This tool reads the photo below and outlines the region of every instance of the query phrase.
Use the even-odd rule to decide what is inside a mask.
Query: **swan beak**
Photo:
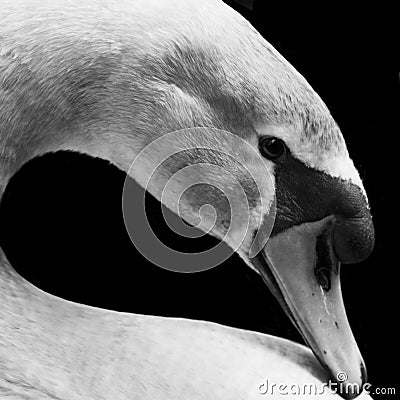
[[[264,247],[251,261],[262,276],[268,286],[323,366],[329,371],[332,379],[332,387],[345,398],[352,399],[362,392],[362,386],[366,381],[366,369],[348,322],[345,311],[341,293],[339,274],[340,264],[334,253],[332,245],[332,221],[328,217],[317,222],[305,223],[288,229],[270,238]]]

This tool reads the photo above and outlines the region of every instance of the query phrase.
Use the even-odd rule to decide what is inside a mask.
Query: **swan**
[[[153,155],[181,146],[180,140],[163,140],[170,133],[193,129],[195,134],[189,137],[200,147],[207,143],[226,152],[208,153],[209,161],[233,173],[247,190],[249,201],[249,226],[237,248],[237,230],[226,236],[226,225],[218,218],[209,233],[225,240],[265,281],[312,350],[283,339],[206,322],[113,312],[70,302],[42,292],[17,274],[0,248],[0,398],[21,399],[258,399],[267,396],[287,398],[281,386],[308,384],[319,388],[330,379],[335,383],[362,386],[367,380],[365,366],[347,320],[340,290],[339,265],[360,262],[371,253],[374,243],[374,232],[365,189],[346,148],[342,134],[322,100],[305,80],[245,19],[219,0],[89,0],[0,0],[0,194],[13,174],[27,161],[39,155],[60,150],[75,151],[110,161],[161,200],[161,191],[176,168],[188,164],[188,159],[175,157],[174,162],[162,164],[159,179],[147,186],[146,178],[154,167]],[[183,198],[183,219],[196,222],[203,188]],[[259,184],[257,193],[245,178],[243,170],[248,170]],[[172,194],[162,199],[166,207],[177,210]],[[321,393],[297,393],[295,398],[322,398]],[[245,167],[239,169],[228,155],[236,154]],[[274,223],[270,233],[265,224],[274,209]],[[192,177],[188,172],[176,185],[189,183]],[[161,139],[163,144],[146,153],[146,148]],[[338,389],[341,395],[350,399],[357,395]],[[326,398],[338,398],[334,393],[323,393]],[[214,173],[214,182],[224,185]],[[131,168],[139,156],[140,162]]]

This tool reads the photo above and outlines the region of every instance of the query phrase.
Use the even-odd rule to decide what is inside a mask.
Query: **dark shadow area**
[[[234,326],[277,334],[281,325],[290,338],[301,340],[257,274],[249,269],[236,254],[218,267],[201,273],[183,274],[168,271],[155,266],[140,254],[131,242],[125,228],[122,211],[122,192],[125,174],[104,161],[70,152],[60,152],[36,159],[25,165],[14,177],[8,186],[0,208],[1,227],[0,242],[14,268],[29,281],[46,291],[69,300],[94,306],[129,312],[210,320]],[[159,202],[149,194],[146,198],[147,215],[157,237],[167,244],[172,244],[175,249],[187,252],[197,252],[215,246],[219,241],[209,235],[198,239],[188,239],[173,235],[164,221]],[[138,196],[144,192],[138,186]]]

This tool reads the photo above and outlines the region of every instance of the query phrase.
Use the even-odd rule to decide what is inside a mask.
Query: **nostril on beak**
[[[371,253],[373,249],[375,240],[374,228],[371,215],[370,215],[369,211],[352,218],[341,219],[337,219],[333,227],[332,235],[333,241],[333,247],[336,255],[340,262],[344,264],[352,264],[360,262],[366,259]]]

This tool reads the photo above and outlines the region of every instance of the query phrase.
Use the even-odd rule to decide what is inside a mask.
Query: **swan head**
[[[359,392],[351,390],[348,383],[356,384],[360,389],[367,378],[365,366],[348,323],[342,299],[339,276],[341,264],[351,264],[361,262],[372,252],[374,245],[374,229],[365,190],[338,131],[333,131],[323,140],[318,132],[314,138],[291,133],[285,128],[259,127],[260,134],[281,138],[287,146],[285,156],[273,166],[276,204],[276,216],[271,235],[262,250],[250,260],[260,273],[286,312],[320,361],[328,370],[342,395],[347,398],[355,397]]]
[[[366,193],[358,173],[349,155],[341,132],[326,106],[304,79],[271,47],[250,31],[240,37],[230,36],[229,48],[220,43],[218,47],[200,48],[192,44],[186,47],[181,44],[159,62],[164,66],[151,73],[167,74],[172,85],[168,85],[169,102],[164,127],[170,132],[154,139],[147,135],[145,154],[129,174],[184,220],[221,239],[239,254],[247,264],[258,272],[338,387],[343,396],[350,398],[358,395],[348,387],[356,384],[360,389],[367,379],[365,365],[347,320],[341,293],[339,275],[341,264],[355,264],[367,258],[374,246],[374,230]],[[204,260],[192,265],[196,269]]]
[[[295,123],[278,125],[269,121],[252,125],[251,129],[230,131],[217,128],[188,128],[166,134],[147,145],[132,164],[130,175],[185,221],[210,234],[219,238],[240,255],[247,264],[258,272],[320,361],[330,373],[333,381],[344,396],[350,398],[358,393],[351,385],[361,388],[367,379],[365,366],[347,320],[340,288],[340,265],[360,262],[370,255],[374,245],[374,229],[366,195],[360,178],[348,153],[341,133],[329,114],[325,114],[326,119],[312,129],[305,123],[301,126]],[[176,271],[191,272],[209,268],[217,264],[221,253],[215,252],[200,256],[178,258],[152,245],[152,240],[146,254],[157,254],[162,266]],[[128,228],[134,242],[138,244],[138,237],[147,241],[137,217],[132,219],[137,233]],[[184,225],[182,232],[189,229]]]

